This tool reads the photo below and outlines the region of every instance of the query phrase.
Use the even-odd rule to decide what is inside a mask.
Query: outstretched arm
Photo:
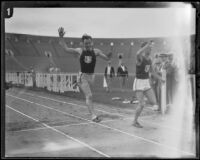
[[[63,36],[64,38],[65,33],[64,28],[60,27],[58,30],[59,35],[60,39],[59,38],[59,43],[66,52],[73,54],[80,54],[80,49],[76,48],[77,49],[73,48],[69,48],[65,42]]]
[[[139,63],[142,59],[142,54],[151,44],[152,46],[152,41],[148,42],[146,42],[146,43],[143,47],[138,50],[136,54],[137,56],[137,60]]]
[[[109,61],[110,60],[112,56],[112,52],[110,52],[106,55],[102,53],[102,51],[98,49],[94,49],[96,55],[101,57],[103,59]]]
[[[152,41],[148,41],[150,42],[146,42],[146,44],[141,48],[137,51],[137,55],[139,55],[143,53],[151,44],[152,46]]]

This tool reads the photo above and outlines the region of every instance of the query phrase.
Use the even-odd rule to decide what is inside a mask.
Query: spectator
[[[118,54],[119,62],[119,66],[122,64],[123,54],[124,53],[120,53]]]
[[[53,73],[55,69],[52,63],[51,63],[49,68],[49,72],[52,73]]]
[[[61,72],[60,68],[56,67],[55,68],[55,64],[54,66],[51,62],[50,64],[49,71],[51,73],[57,73]]]
[[[60,68],[56,67],[54,69],[55,73],[60,73],[61,72]]]
[[[32,65],[30,68],[30,72],[32,76],[33,86],[33,88],[36,88],[36,73]]]
[[[150,83],[154,91],[156,98],[157,101],[159,106],[159,111],[161,108],[161,83],[157,78],[152,75],[150,75]],[[161,75],[161,70],[162,66],[161,59],[157,54],[156,56],[153,63],[153,69],[155,72],[156,73],[161,76],[162,74]]]
[[[117,77],[121,78],[120,79],[120,87],[122,90],[123,92],[124,90],[124,88],[126,84],[126,80],[128,79],[128,70],[126,66],[125,66],[123,62],[122,62],[120,66],[118,67],[117,72]]]
[[[108,93],[111,89],[111,86],[112,80],[115,75],[114,67],[112,66],[111,65],[111,61],[108,61],[108,65],[106,66],[104,76],[106,80],[107,85],[106,90]]]
[[[166,90],[167,94],[167,102],[168,104],[172,104],[173,100],[174,95],[175,97],[175,92],[177,88],[177,79],[176,81],[177,73],[177,68],[175,64],[173,62],[173,54],[169,54],[168,59],[165,65],[166,71],[166,83],[167,87],[166,85],[167,91]]]

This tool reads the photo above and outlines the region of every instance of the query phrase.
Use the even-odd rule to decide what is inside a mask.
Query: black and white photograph
[[[38,1],[36,2],[21,2],[18,6],[16,2],[4,2],[2,42],[3,46],[1,53],[4,60],[1,76],[4,84],[3,95],[4,102],[1,106],[2,113],[1,118],[4,128],[0,129],[4,137],[1,141],[4,153],[3,158],[32,158],[36,157],[57,158],[190,158],[199,158],[199,123],[197,99],[196,80],[196,65],[197,21],[197,10],[193,3],[185,2],[113,2],[58,2]],[[194,2],[198,7],[200,2]]]

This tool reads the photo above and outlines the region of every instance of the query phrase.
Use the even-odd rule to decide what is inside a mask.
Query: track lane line
[[[190,155],[195,156],[195,154],[185,151],[178,149],[174,147],[163,144],[155,141],[144,138],[133,134],[127,133],[129,132],[122,131],[122,130],[107,126],[107,125],[102,124],[93,122],[94,124],[101,126],[105,128],[108,128],[115,131],[125,134],[132,137],[135,137],[142,140],[146,142],[153,143],[153,144],[167,148],[171,150],[180,152],[185,153]],[[74,116],[73,114],[74,117],[79,117],[77,118],[82,119],[86,121],[92,122],[92,121],[86,119],[78,116]],[[12,97],[23,100],[22,98],[19,98],[15,96],[10,95],[12,96]],[[60,111],[58,111],[64,114],[68,114],[68,113]],[[50,107],[45,107],[47,108],[55,110],[56,109],[54,109]],[[38,104],[41,106],[45,106],[46,105],[42,105]]]
[[[105,157],[110,157],[110,156],[100,151],[85,143],[79,140],[68,135],[63,132],[56,129],[55,128],[48,125],[44,123],[43,123],[36,119],[21,112],[7,105],[5,106],[13,110],[18,113],[22,114],[22,115],[27,117],[37,122],[39,122],[45,126],[45,127],[55,131],[56,132],[61,134],[67,137],[68,138],[72,139],[74,141],[78,142],[78,143],[83,145],[88,148],[104,156]]]
[[[55,99],[50,98],[48,97],[40,96],[33,94],[27,93],[23,93],[34,97],[37,97],[51,100],[56,102],[72,105],[81,107],[85,107],[84,108],[88,106],[82,105],[81,105],[69,102],[62,101]],[[96,109],[94,109],[100,111],[101,112],[109,114],[116,115],[123,117],[125,117],[117,113],[112,113],[104,110]]]
[[[88,106],[76,104],[75,103],[71,103],[67,102],[54,99],[42,96],[40,96],[30,93],[23,93],[26,95],[30,95],[34,97],[42,98],[51,100],[57,102],[67,104],[76,106],[84,108]],[[176,132],[182,132],[181,130],[171,127],[165,125],[161,125],[155,122],[149,122],[148,120],[140,119],[140,121],[143,121],[145,123],[156,125],[160,127],[165,128],[172,130]],[[125,116],[118,113],[113,113],[97,109],[94,109],[105,113],[106,113],[114,115],[117,115],[121,117],[126,118]],[[145,117],[147,116],[142,116]]]
[[[36,128],[24,129],[20,130],[16,130],[12,131],[11,129],[11,132],[22,132],[31,131],[35,131],[40,130],[47,129],[47,127],[38,127]],[[93,123],[93,122],[89,122],[85,123],[81,123],[73,124],[61,125],[60,126],[58,125],[53,127],[63,127],[76,126],[81,125],[79,126],[84,125],[94,124]],[[109,120],[101,121],[101,123],[110,122],[119,121],[119,119],[117,120]],[[124,118],[127,119],[131,119],[129,118]]]

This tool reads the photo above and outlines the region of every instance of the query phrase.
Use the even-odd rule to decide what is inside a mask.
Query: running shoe
[[[142,128],[144,127],[137,122],[133,123],[132,125],[138,128]]]
[[[101,121],[101,120],[97,115],[96,117],[92,119],[92,121],[97,123]]]

